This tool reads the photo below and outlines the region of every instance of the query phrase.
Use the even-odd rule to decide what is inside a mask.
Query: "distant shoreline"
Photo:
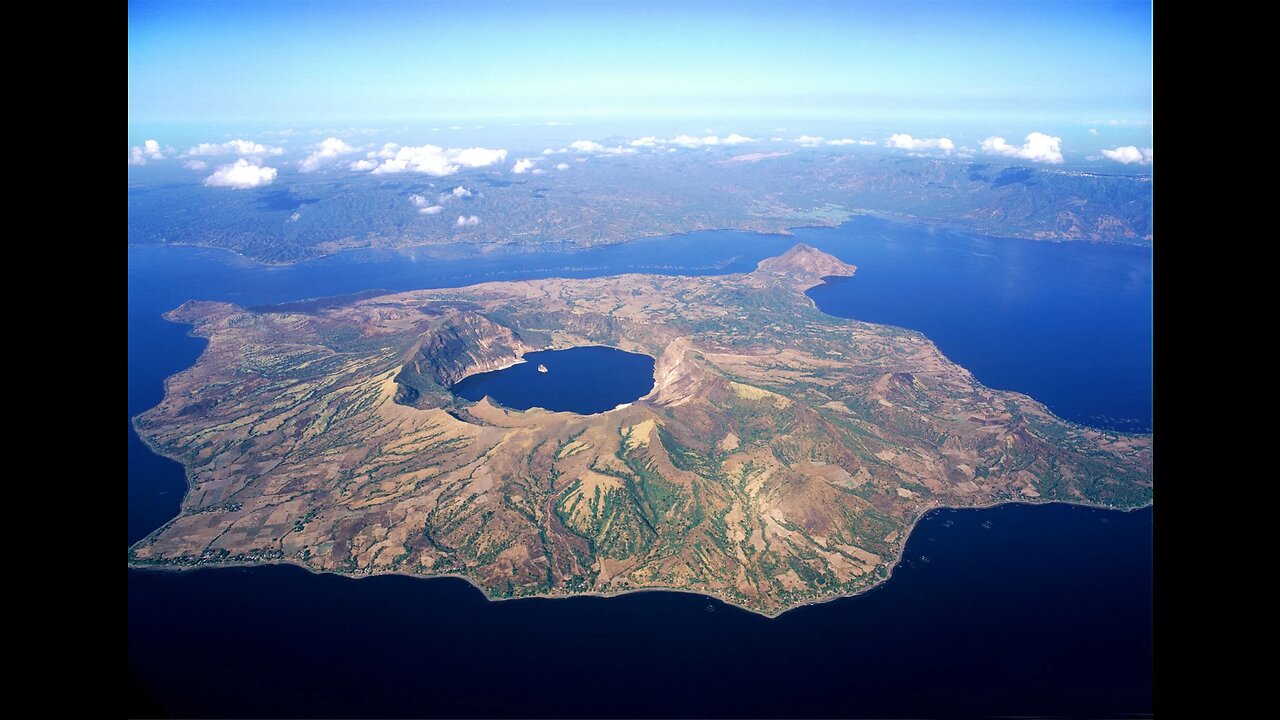
[[[190,242],[142,243],[129,241],[128,248],[159,248],[180,247],[223,251],[265,267],[289,267],[353,252],[368,251],[398,252],[452,246],[477,248],[506,246],[523,248],[536,253],[569,255],[599,248],[626,244],[638,241],[680,237],[702,232],[743,232],[766,236],[790,237],[795,230],[814,228],[837,228],[856,221],[859,216],[871,217],[885,221],[932,226],[987,237],[1022,241],[1056,243],[1076,243],[1154,248],[1154,240],[1136,239],[1131,241],[1036,237],[1027,235],[1000,234],[952,220],[905,215],[858,209],[848,218],[838,223],[811,223],[789,226],[779,231],[768,231],[735,227],[700,228],[676,232],[630,236],[624,239],[584,246],[568,241],[527,244],[508,243],[500,241],[470,242],[459,241],[392,244],[377,246],[349,247],[294,261],[274,261],[260,259],[231,248]],[[539,250],[543,246],[570,246],[563,250]]]

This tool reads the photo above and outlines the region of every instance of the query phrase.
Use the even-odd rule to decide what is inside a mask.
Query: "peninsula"
[[[1065,422],[1026,395],[987,389],[917,332],[827,316],[803,293],[829,276],[852,276],[856,268],[799,244],[747,274],[712,277],[623,276],[496,283],[255,310],[224,303],[188,302],[167,315],[210,343],[194,366],[168,379],[163,402],[133,419],[139,435],[156,451],[185,465],[189,487],[178,516],[129,549],[131,566],[175,568],[289,562],[317,571],[363,576],[385,573],[465,577],[491,597],[563,596],[663,589],[702,592],[771,617],[801,604],[862,592],[887,578],[915,521],[930,508],[1055,501],[1121,508],[1144,506],[1152,500],[1152,437],[1101,431]],[[463,377],[511,365],[532,350],[604,345],[655,356],[654,388],[643,398],[597,415],[502,408],[489,400],[465,401],[448,390]]]

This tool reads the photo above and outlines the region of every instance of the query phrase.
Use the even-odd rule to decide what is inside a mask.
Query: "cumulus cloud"
[[[557,170],[566,170],[570,167],[567,163],[561,162],[555,166]]]
[[[200,171],[207,169],[208,163],[201,160],[188,160],[183,165],[184,168]]]
[[[355,148],[337,137],[329,137],[319,143],[312,152],[301,161],[298,169],[302,172],[314,172],[337,157],[355,152]]]
[[[459,215],[455,223],[455,227],[466,227],[478,225],[480,221],[476,215],[466,216]]]
[[[876,145],[877,143],[871,140],[857,140],[850,138],[840,138],[825,141],[825,144],[829,146],[849,146],[853,145],[868,146]]]
[[[687,148],[700,147],[706,145],[715,145],[719,144],[719,138],[713,135],[702,137],[698,137],[685,134],[673,138],[669,143]]]
[[[348,166],[353,170],[367,170],[375,174],[391,174],[405,172],[419,173],[439,177],[451,175],[463,168],[479,168],[501,163],[506,159],[507,153],[506,149],[491,149],[478,147],[446,149],[434,145],[412,146],[401,146],[395,143],[387,143],[381,149],[367,153],[366,160],[355,161]]]
[[[1090,135],[1097,136],[1099,133],[1097,129],[1095,128],[1089,128],[1088,131]]]
[[[801,135],[793,141],[798,144],[807,147],[815,147],[823,144],[824,138],[820,136]]]
[[[232,164],[223,166],[204,179],[204,185],[214,187],[227,187],[235,189],[247,189],[271,184],[277,176],[277,169],[272,167],[263,167],[242,158]]]
[[[906,150],[919,153],[926,152],[942,152],[949,155],[955,148],[954,142],[950,139],[945,137],[939,138],[914,138],[911,134],[899,133],[891,136],[885,143],[887,147]]]
[[[654,136],[645,136],[630,141],[629,145],[633,147],[653,149],[671,145],[687,148],[695,148],[720,145],[736,145],[745,143],[756,142],[754,138],[735,133],[724,137],[709,134],[698,136],[687,134],[679,135],[669,140],[665,140]]]
[[[273,147],[241,139],[236,139],[221,143],[202,143],[188,149],[185,155],[190,156],[224,156],[228,155],[253,156],[282,155],[285,151],[282,147]]]
[[[1153,163],[1153,148],[1139,148],[1135,146],[1121,146],[1113,149],[1104,149],[1100,152],[1108,159],[1125,164],[1132,164],[1147,165]]]
[[[476,147],[445,151],[454,161],[463,167],[472,168],[484,167],[505,161],[507,154],[506,149],[491,149]]]
[[[429,215],[435,215],[444,210],[443,206],[433,204],[424,196],[418,194],[414,194],[409,196],[410,203],[418,209],[419,213]]]
[[[722,145],[736,145],[756,141],[752,138],[735,133],[723,138],[715,135],[696,136],[684,134],[676,137],[669,141],[670,144],[688,148]]]
[[[128,164],[140,166],[147,164],[148,160],[164,160],[165,156],[159,143],[153,139],[147,139],[142,146],[134,146],[130,149]]]
[[[1025,137],[1024,145],[1013,145],[1009,143],[1002,137],[993,136],[982,141],[980,148],[984,153],[1016,158],[1041,163],[1059,164],[1065,161],[1060,149],[1061,138],[1038,132],[1032,132]]]
[[[559,152],[566,152],[570,150],[581,153],[602,154],[629,154],[637,152],[636,150],[619,146],[612,147],[608,147],[596,142],[588,140],[580,140],[570,143],[567,149],[563,148],[549,152],[545,151],[542,154],[551,154]]]
[[[447,195],[451,196],[454,198],[465,198],[470,197],[474,194],[472,191],[462,186],[457,186],[450,191]]]
[[[536,163],[536,159],[527,158],[517,160],[512,169],[512,172],[516,174],[522,174],[533,169]]]

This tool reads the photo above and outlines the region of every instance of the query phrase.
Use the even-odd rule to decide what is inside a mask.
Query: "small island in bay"
[[[1152,501],[1152,437],[1102,431],[1063,421],[1026,395],[987,389],[917,332],[827,316],[803,293],[829,276],[853,276],[855,268],[812,248],[800,245],[744,274],[710,277],[626,276],[505,282],[256,309],[215,302],[188,302],[167,315],[210,343],[194,366],[168,379],[164,401],[133,420],[145,443],[185,466],[189,486],[178,516],[128,549],[134,567],[182,568],[289,562],[317,571],[363,576],[385,573],[465,577],[491,597],[565,596],[663,589],[701,592],[771,617],[798,605],[861,592],[887,579],[915,522],[931,508],[1057,501],[1118,508],[1142,507]],[[455,396],[449,388],[468,376],[510,366],[530,351],[604,345],[656,357],[652,392],[596,415],[509,408]]]

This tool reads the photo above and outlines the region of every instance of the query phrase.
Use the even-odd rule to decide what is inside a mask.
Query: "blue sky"
[[[1149,121],[1151,117],[1151,5],[1144,2],[792,2],[788,3],[606,2],[222,2],[131,2],[129,6],[129,114],[131,122],[317,122],[492,118],[777,117],[916,121],[923,119],[978,123]]]
[[[748,137],[757,148],[767,144],[964,158],[988,157],[1082,168],[1149,168],[1153,158],[1151,27],[1150,2],[933,2],[902,0],[867,2],[505,2],[293,1],[170,0],[129,4],[129,136],[131,168],[177,157],[191,167],[223,168],[224,159],[190,161],[195,145],[242,139],[277,149],[275,164],[287,172],[328,138],[354,148],[322,160],[323,167],[345,167],[389,141],[405,146],[506,148],[515,156],[590,140],[617,147],[651,136],[669,150],[679,137]]]

